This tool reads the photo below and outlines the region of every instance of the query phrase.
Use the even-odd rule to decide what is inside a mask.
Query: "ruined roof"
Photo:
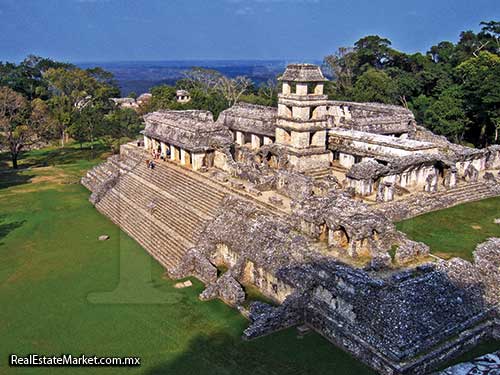
[[[306,237],[293,231],[288,222],[278,217],[260,210],[254,205],[231,196],[227,196],[219,207],[214,219],[205,229],[201,236],[199,243],[208,244],[212,246],[223,243],[241,255],[241,259],[248,259],[271,272],[287,265],[306,261],[309,246]]]
[[[283,75],[278,79],[282,81],[293,82],[304,82],[302,83],[311,82],[323,82],[327,81],[323,75],[319,66],[311,64],[292,64],[288,65]]]
[[[360,162],[353,165],[346,174],[346,177],[357,180],[368,179],[377,180],[379,177],[399,174],[411,168],[421,167],[423,165],[445,165],[452,169],[455,169],[454,163],[441,154],[421,154],[417,153],[417,154],[400,157],[394,157],[389,159],[387,166],[381,164],[374,160]]]
[[[182,90],[177,90],[176,93],[177,96],[188,96],[191,94],[188,91],[184,90],[180,89]]]
[[[213,121],[213,115],[210,111],[188,110],[186,111],[160,111],[147,114],[144,117],[146,125],[144,134],[149,137],[183,148],[189,151],[204,151],[213,149],[215,144],[230,143],[231,141],[230,135],[224,127]]]
[[[480,158],[487,155],[490,149],[491,148],[483,149],[479,149],[468,147],[450,142],[446,137],[437,135],[422,126],[417,126],[415,136],[414,134],[414,139],[421,140],[433,143],[440,148],[442,153],[445,154],[446,159],[458,162]]]
[[[232,107],[222,112],[218,118],[217,122],[233,130],[274,137],[275,133],[277,113],[277,108],[246,103],[237,103]]]
[[[454,168],[454,164],[444,155],[439,153],[437,154],[418,154],[410,155],[402,157],[397,157],[390,161],[388,165],[392,173],[398,173],[403,171],[408,168],[413,167],[424,165],[440,164],[449,166],[450,168]]]
[[[331,292],[331,295],[349,302],[352,306],[352,313],[356,319],[354,325],[342,314],[328,310],[329,317],[343,324],[346,330],[362,337],[365,341],[381,350],[386,355],[402,357],[420,352],[459,332],[463,327],[474,323],[473,319],[481,315],[485,308],[480,285],[475,281],[477,272],[470,263],[460,260],[455,260],[460,269],[471,275],[471,281],[464,282],[467,287],[460,286],[450,275],[450,264],[444,264],[439,267],[429,267],[404,271],[390,275],[388,279],[383,279],[372,273],[342,265],[335,261],[326,258],[295,267],[284,268],[280,270],[279,277],[300,290],[315,289],[319,286]],[[306,308],[318,309],[321,302],[314,298],[305,304]]]
[[[359,163],[353,165],[345,175],[350,178],[359,180],[364,179],[375,179],[381,176],[388,174],[390,170],[388,167],[373,160],[366,160]]]
[[[329,135],[340,137],[346,140],[353,140],[376,145],[387,146],[391,148],[415,152],[437,148],[434,144],[427,142],[419,141],[406,138],[400,138],[384,135],[365,132],[361,131],[335,128],[329,131]]]
[[[351,239],[362,239],[371,235],[374,230],[383,235],[390,233],[394,230],[394,226],[389,220],[379,213],[372,210],[365,204],[355,200],[343,193],[334,193],[324,196],[312,196],[297,204],[293,211],[293,216],[317,224],[326,223],[330,229],[343,227]]]

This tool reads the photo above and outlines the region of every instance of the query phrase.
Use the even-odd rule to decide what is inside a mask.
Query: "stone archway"
[[[340,225],[337,229],[331,230],[330,228],[329,235],[329,245],[342,248],[346,250],[348,249],[350,241],[350,239],[345,228],[341,226]]]

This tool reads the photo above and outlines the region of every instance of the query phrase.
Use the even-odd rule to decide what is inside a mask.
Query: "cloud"
[[[252,7],[246,6],[247,7],[243,7],[236,9],[235,14],[239,16],[243,16],[252,15],[254,14],[254,10]]]
[[[287,3],[290,4],[319,4],[321,0],[224,0],[231,4],[238,5],[234,13],[238,16],[247,16],[256,14],[255,8],[267,4]],[[268,7],[264,7],[264,11],[268,13],[272,10]]]

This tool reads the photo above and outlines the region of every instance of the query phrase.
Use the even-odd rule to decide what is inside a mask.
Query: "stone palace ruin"
[[[146,249],[174,279],[195,276],[207,285],[200,299],[219,298],[241,310],[250,320],[243,338],[252,339],[289,327],[306,325],[382,374],[424,374],[488,338],[500,339],[500,239],[493,238],[476,247],[473,263],[459,259],[446,261],[431,255],[426,244],[414,242],[395,229],[393,222],[466,202],[500,195],[500,145],[478,150],[454,144],[417,125],[411,112],[399,106],[332,101],[323,93],[325,79],[318,65],[289,65],[280,79],[283,85],[277,108],[238,103],[215,119],[209,111],[160,111],[145,115],[144,141],[123,145],[120,154],[89,171],[81,182],[91,191],[91,202]],[[253,302],[248,310],[243,307],[246,285],[253,285],[277,305]],[[155,160],[155,169],[147,167],[153,151],[166,160]]]

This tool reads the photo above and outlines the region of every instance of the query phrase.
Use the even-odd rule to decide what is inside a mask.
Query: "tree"
[[[435,99],[426,96],[422,94],[412,100],[409,104],[409,109],[411,109],[415,116],[415,120],[420,124],[424,123],[425,114],[428,109]]]
[[[162,109],[170,109],[172,105],[176,102],[176,90],[174,87],[166,85],[162,85],[151,88],[151,92],[152,96],[147,106],[140,112],[145,113]]]
[[[30,108],[29,124],[38,139],[44,140],[54,138],[54,127],[53,125],[54,121],[49,108],[47,102],[39,98],[35,98],[31,103]]]
[[[125,108],[123,109],[119,108],[105,115],[105,120],[102,139],[107,146],[115,153],[119,151],[120,145],[136,138],[140,131],[144,127],[142,121],[137,112],[129,108]]]
[[[427,54],[431,57],[434,63],[448,63],[452,62],[455,57],[455,45],[448,41],[443,41],[432,47]]]
[[[353,48],[345,47],[341,47],[335,54],[327,56],[325,59],[325,63],[329,69],[330,69],[335,81],[335,85],[336,99],[346,99],[351,95],[353,87],[354,71],[358,63],[357,54],[355,53]]]
[[[123,138],[125,137],[130,139],[135,138],[143,127],[142,121],[137,112],[129,108],[119,108],[105,115],[105,121],[104,134],[117,138]]]
[[[482,51],[475,57],[470,58],[462,63],[455,69],[455,73],[463,91],[466,108],[468,116],[474,123],[471,136],[476,144],[486,145],[493,140],[497,125],[497,120],[500,116],[500,56],[491,53],[486,51]]]
[[[0,86],[7,86],[20,93],[30,100],[37,98],[48,99],[48,86],[46,81],[43,76],[46,71],[51,68],[59,68],[70,69],[72,65],[64,63],[56,62],[52,60],[32,55],[30,55],[17,65],[10,63],[0,64]]]
[[[240,98],[249,88],[252,84],[251,80],[243,76],[239,76],[233,79],[229,78],[225,76],[221,75],[216,85],[216,89],[226,100],[230,107],[238,102]]]
[[[104,133],[103,122],[103,114],[100,108],[90,105],[89,105],[74,114],[72,118],[71,124],[68,129],[68,131],[72,138],[79,142],[81,148],[84,142],[90,142],[90,147],[92,151],[94,142],[100,135],[101,137]]]
[[[28,108],[28,104],[25,98],[20,94],[7,87],[0,87],[0,143],[4,146],[9,149],[11,157],[12,163],[14,169],[18,169],[18,158],[21,151],[32,139],[34,133],[31,128],[26,122],[26,115]]]
[[[263,99],[264,105],[273,106],[277,106],[279,89],[278,81],[275,79],[270,79],[266,82],[261,84],[258,89],[257,93],[259,97]]]
[[[198,89],[207,94],[215,89],[218,84],[222,74],[215,70],[198,67],[195,67],[185,72],[184,73],[184,78],[176,83],[179,88],[190,90]]]
[[[385,72],[371,68],[358,78],[353,90],[353,97],[355,101],[366,102],[395,103],[396,101],[396,86],[393,81]]]
[[[370,35],[360,39],[354,44],[357,57],[357,66],[358,72],[363,71],[370,67],[378,69],[383,69],[390,60],[391,56],[394,51],[390,47],[392,43],[389,39],[383,38],[376,35]]]
[[[44,76],[49,84],[49,88],[53,95],[50,102],[50,106],[54,112],[61,141],[61,146],[63,146],[67,140],[67,131],[71,120],[75,118],[82,122],[81,116],[76,114],[89,106],[110,107],[110,98],[117,96],[117,88],[113,85],[112,78],[112,74],[98,68],[87,70],[77,69],[49,68]],[[81,134],[73,128],[72,134]],[[85,112],[85,116],[90,114]]]
[[[447,136],[457,143],[462,141],[465,132],[470,122],[467,117],[464,108],[463,94],[459,86],[453,86],[442,93],[440,97],[429,106],[424,116],[424,124],[435,133]]]

